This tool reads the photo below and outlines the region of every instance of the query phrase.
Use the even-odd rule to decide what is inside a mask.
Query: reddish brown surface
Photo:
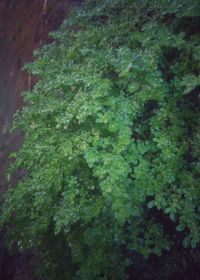
[[[56,30],[60,24],[67,15],[72,6],[77,4],[80,0],[0,0],[0,203],[1,203],[3,195],[7,188],[7,184],[5,174],[8,164],[8,156],[11,151],[17,149],[23,140],[19,133],[9,134],[8,129],[12,121],[13,114],[22,106],[21,92],[31,87],[34,83],[34,79],[28,76],[27,73],[22,72],[21,69],[25,63],[33,59],[32,51],[49,41],[48,36],[48,32],[52,30]],[[34,266],[37,264],[38,258],[34,256],[33,252],[18,255],[13,257],[8,255],[7,251],[4,247],[0,237],[0,279],[5,280],[9,279],[16,280],[32,280],[36,278],[33,275]]]
[[[19,146],[21,137],[17,134],[12,135],[8,135],[8,129],[11,123],[12,117],[16,110],[22,106],[21,92],[29,87],[34,81],[25,73],[20,70],[24,64],[32,59],[33,50],[39,47],[43,44],[48,41],[48,31],[57,29],[61,22],[67,15],[72,6],[79,1],[67,0],[0,0],[0,200],[6,189],[5,171],[8,163],[8,155],[11,150],[15,149]]]

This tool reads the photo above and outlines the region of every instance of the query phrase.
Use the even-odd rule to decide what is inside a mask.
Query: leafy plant
[[[24,93],[24,99],[27,104],[16,117],[14,127],[23,130],[25,140],[20,150],[12,156],[16,158],[10,169],[10,178],[16,169],[25,169],[28,174],[7,192],[2,212],[1,223],[5,230],[8,242],[12,246],[17,243],[19,250],[36,247],[43,252],[44,265],[41,271],[48,279],[127,279],[126,268],[131,265],[131,253],[136,251],[147,258],[151,254],[161,255],[163,250],[169,250],[175,240],[168,233],[162,220],[157,221],[152,210],[159,211],[174,223],[174,230],[181,231],[183,246],[196,247],[200,240],[200,190],[199,185],[200,157],[200,109],[199,96],[200,80],[199,71],[200,57],[199,38],[197,34],[199,19],[196,15],[199,7],[197,1],[154,1],[106,0],[98,1],[90,0],[74,11],[69,19],[65,20],[59,31],[52,33],[53,43],[35,52],[36,60],[25,67],[29,72],[41,78],[33,90]]]

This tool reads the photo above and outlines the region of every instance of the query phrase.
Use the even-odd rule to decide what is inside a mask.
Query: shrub
[[[131,254],[136,251],[147,258],[151,254],[161,255],[163,250],[169,250],[174,241],[168,232],[162,219],[158,220],[153,213],[158,212],[172,221],[177,231],[181,231],[183,246],[196,247],[200,240],[200,181],[199,177],[200,165],[200,103],[199,99],[200,79],[199,75],[200,55],[199,38],[197,34],[199,22],[197,1],[174,1],[170,0],[154,1],[106,0],[98,1],[90,0],[72,13],[57,32],[52,33],[53,43],[35,52],[36,61],[26,66],[29,72],[41,78],[33,90],[23,93],[26,105],[16,117],[14,127],[20,129],[26,137],[21,149],[12,156],[16,158],[10,169],[10,178],[16,169],[27,169],[27,175],[17,183],[16,187],[10,187],[6,195],[1,219],[10,247],[17,244],[19,249],[36,248],[43,252],[44,264],[42,272],[48,279],[79,279],[83,280],[104,279],[127,279],[126,268],[131,265]]]

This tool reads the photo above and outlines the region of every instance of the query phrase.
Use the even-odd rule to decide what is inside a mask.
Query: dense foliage
[[[174,232],[180,231],[182,246],[195,248],[200,242],[200,97],[200,78],[199,74],[200,58],[200,39],[197,33],[199,23],[198,10],[198,1],[170,0],[104,0],[100,1],[90,0],[80,8],[75,10],[69,19],[64,22],[59,31],[51,34],[55,42],[35,52],[36,60],[26,67],[32,74],[41,77],[33,90],[23,94],[27,105],[16,117],[15,127],[21,129],[25,136],[24,144],[17,153],[12,155],[16,158],[10,169],[10,177],[16,169],[26,170],[27,175],[7,191],[1,219],[9,244],[22,250],[29,248],[38,248],[43,253],[44,263],[42,273],[49,279],[79,279],[83,280],[106,279],[127,279],[126,268],[130,266],[132,253],[137,252],[147,257],[151,254],[161,255],[163,250],[169,250],[175,241],[167,229],[161,217],[171,221],[174,226]]]

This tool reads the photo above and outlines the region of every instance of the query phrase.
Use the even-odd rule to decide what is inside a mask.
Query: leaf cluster
[[[7,233],[7,238],[10,245],[17,243],[20,250],[36,247],[44,253],[44,266],[41,272],[49,279],[127,279],[126,268],[131,265],[131,253],[136,251],[146,258],[151,254],[161,255],[163,250],[168,250],[175,240],[168,233],[162,220],[157,221],[153,215],[151,210],[160,211],[174,223],[174,231],[181,231],[183,246],[196,247],[200,241],[200,181],[199,177],[200,167],[200,103],[199,99],[200,79],[199,73],[200,57],[199,39],[197,32],[199,22],[197,1],[185,1],[105,0],[99,1],[89,0],[80,8],[75,10],[58,31],[51,34],[54,39],[53,43],[35,52],[36,60],[25,67],[30,73],[41,78],[33,90],[23,93],[26,105],[16,118],[14,127],[21,129],[26,137],[20,150],[14,155],[16,159],[10,169],[10,175],[18,168],[27,170],[27,175],[7,192],[2,212],[1,223]]]

